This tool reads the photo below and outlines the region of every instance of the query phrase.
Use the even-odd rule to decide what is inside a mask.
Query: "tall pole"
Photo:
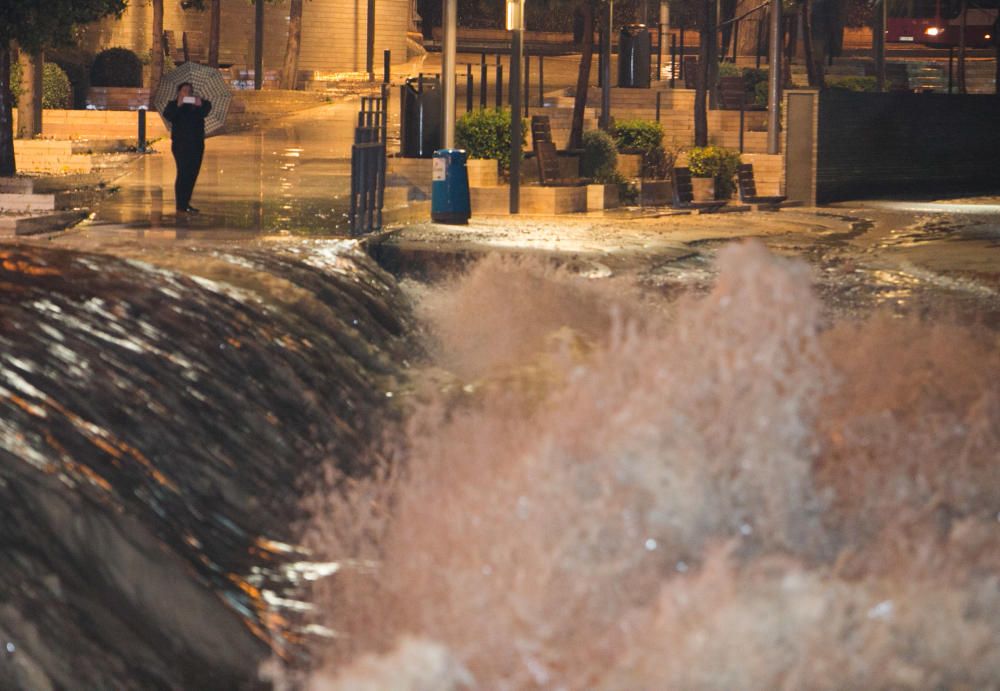
[[[443,19],[442,81],[443,139],[443,148],[454,148],[455,142],[455,70],[457,47],[457,0],[443,0],[444,4]]]
[[[374,82],[374,53],[375,31],[375,0],[368,0],[367,5],[367,36],[366,67],[369,82]]]
[[[521,85],[523,46],[523,32],[519,25],[512,30],[512,45],[510,63],[510,83],[509,87],[511,123],[510,128],[510,163],[509,210],[510,214],[519,214],[519,208],[521,143]]]
[[[601,49],[601,54],[603,58],[601,65],[602,105],[599,125],[601,129],[606,130],[610,127],[610,119],[611,99],[610,94],[611,72],[611,28],[612,11],[608,5],[603,5],[603,11],[607,13],[607,18],[603,23],[604,29],[601,33],[602,44]]]
[[[872,39],[873,57],[878,92],[884,92],[886,87],[885,44],[886,12],[886,0],[879,0],[874,8],[873,16]]]
[[[254,86],[255,90],[261,90],[263,82],[263,61],[264,27],[264,0],[255,0],[255,49]]]
[[[781,0],[771,0],[771,19],[769,57],[768,96],[768,127],[767,150],[768,154],[778,154],[780,149],[780,104],[782,93],[782,7]]]

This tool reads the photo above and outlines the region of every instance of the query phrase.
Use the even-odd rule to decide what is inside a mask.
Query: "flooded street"
[[[995,689],[1000,678],[1000,347],[1000,201],[871,202],[768,212],[677,215],[666,209],[634,209],[554,218],[476,218],[465,228],[415,222],[359,242],[344,237],[350,127],[357,107],[352,100],[283,119],[275,127],[211,139],[193,202],[203,213],[183,220],[173,215],[173,163],[168,152],[142,156],[91,220],[64,234],[0,243],[0,549],[0,687],[20,690],[73,688],[158,689],[548,689],[626,691],[673,689]]]

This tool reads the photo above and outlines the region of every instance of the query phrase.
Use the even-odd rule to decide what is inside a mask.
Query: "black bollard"
[[[466,112],[471,112],[473,108],[474,84],[473,80],[472,63],[467,64],[466,77]]]
[[[147,108],[144,106],[138,109],[138,118],[137,151],[144,154],[146,151],[147,132],[146,123]]]

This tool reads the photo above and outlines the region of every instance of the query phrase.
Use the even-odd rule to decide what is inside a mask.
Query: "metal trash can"
[[[651,35],[646,26],[642,24],[629,24],[622,27],[620,31],[619,40],[618,86],[629,88],[649,88],[651,79],[650,71],[651,51]]]
[[[409,78],[401,88],[400,109],[400,153],[403,158],[431,158],[435,150],[441,147],[442,114],[440,81],[437,76],[424,78],[422,75],[416,78]]]
[[[471,210],[468,175],[466,164],[466,151],[457,149],[442,149],[434,152],[433,161],[431,218],[434,222],[449,224],[466,224],[471,216]]]

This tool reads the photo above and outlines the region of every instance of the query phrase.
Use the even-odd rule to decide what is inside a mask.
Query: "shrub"
[[[636,119],[617,121],[613,127],[611,133],[615,141],[618,151],[624,153],[646,153],[662,145],[664,130],[659,122]]]
[[[508,171],[510,163],[510,145],[511,113],[509,109],[485,109],[468,112],[456,122],[456,142],[458,147],[466,150],[469,158],[494,159],[498,160],[501,170]],[[521,125],[522,145],[525,141],[527,126],[522,119]]]
[[[732,196],[734,189],[733,179],[740,163],[740,154],[736,151],[714,146],[696,147],[689,150],[688,155],[689,169],[694,177],[712,177],[716,179],[716,197],[722,199],[727,199]]]
[[[70,107],[84,107],[86,102],[88,88],[90,84],[89,79],[89,69],[87,65],[83,63],[62,58],[51,61],[64,71],[69,79],[71,92],[71,102]]]
[[[69,79],[64,71],[57,65],[53,63],[45,63],[43,70],[42,105],[43,109],[60,109],[68,107],[70,102],[71,90]],[[18,104],[19,98],[24,92],[22,81],[22,69],[19,62],[12,62],[11,67],[10,88],[15,108]]]
[[[719,64],[718,76],[722,77],[743,76],[743,70],[733,63],[727,61]]]
[[[71,107],[72,101],[72,90],[69,78],[65,71],[55,63],[45,63],[43,73],[43,86],[42,103],[44,109],[62,109]]]
[[[845,76],[843,77],[828,77],[826,81],[829,88],[853,91],[858,92],[875,92],[877,89],[877,81],[875,77],[869,76]]]
[[[130,50],[123,48],[110,48],[97,55],[91,68],[91,85],[98,87],[142,87],[142,63],[138,56]]]
[[[652,179],[665,179],[676,157],[675,152],[667,152],[663,146],[663,128],[659,122],[641,120],[627,120],[616,123],[612,131],[619,152],[628,153],[642,153],[642,177]]]
[[[618,181],[617,166],[617,153],[615,142],[609,134],[600,130],[583,132],[583,153],[580,164],[580,172],[583,177],[592,178],[596,183],[611,184]]]

